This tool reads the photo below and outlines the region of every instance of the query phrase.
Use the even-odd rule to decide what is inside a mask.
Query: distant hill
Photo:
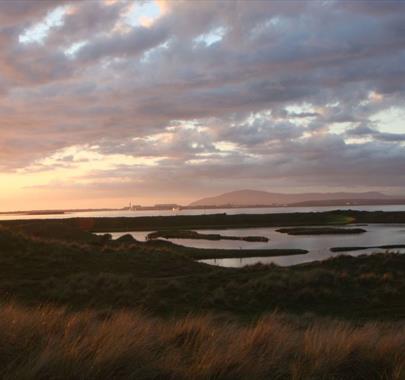
[[[193,207],[212,206],[218,207],[221,206],[261,206],[282,205],[297,204],[305,202],[320,202],[331,201],[343,204],[347,201],[354,200],[358,202],[369,200],[374,203],[380,200],[388,201],[395,198],[379,192],[371,192],[351,193],[347,192],[327,193],[306,193],[298,194],[272,193],[264,191],[250,190],[241,190],[239,191],[229,192],[217,196],[205,198],[192,202],[189,206]]]

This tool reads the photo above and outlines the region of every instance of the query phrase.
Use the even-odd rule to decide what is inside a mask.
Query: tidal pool
[[[222,235],[243,236],[251,235],[268,237],[270,242],[251,242],[227,240],[212,241],[208,240],[178,239],[167,239],[174,243],[185,246],[201,248],[234,249],[305,249],[310,253],[303,255],[264,257],[235,258],[200,260],[205,263],[227,267],[238,267],[260,263],[266,264],[271,263],[286,266],[320,260],[344,254],[355,256],[385,250],[374,248],[350,252],[331,252],[330,248],[336,247],[361,246],[372,246],[405,244],[405,224],[370,224],[360,226],[368,232],[354,235],[325,235],[297,236],[280,233],[275,231],[281,227],[269,228],[230,229],[220,230],[195,230],[202,233],[218,233]],[[113,238],[115,239],[127,233],[132,235],[135,239],[143,241],[150,231],[137,231],[122,233],[112,233]],[[405,249],[391,249],[395,251],[405,253]],[[352,224],[347,228],[357,226]]]

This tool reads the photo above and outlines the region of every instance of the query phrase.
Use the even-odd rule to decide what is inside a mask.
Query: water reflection
[[[354,256],[358,256],[364,254],[368,254],[385,251],[384,250],[372,249],[342,253],[334,253],[329,251],[321,252],[311,252],[305,255],[284,256],[270,257],[261,257],[239,258],[218,259],[204,260],[200,260],[200,262],[225,267],[240,267],[257,264],[257,263],[268,264],[274,263],[280,266],[288,266],[317,261],[324,260],[331,257],[335,257],[344,254]],[[401,253],[405,253],[405,249],[396,249],[392,251]]]
[[[109,233],[112,235],[112,239],[117,239],[122,236],[128,234],[132,235],[136,240],[141,241],[146,241],[146,236],[153,231],[132,231],[128,232],[117,232]],[[104,233],[97,233],[97,235],[101,235]]]

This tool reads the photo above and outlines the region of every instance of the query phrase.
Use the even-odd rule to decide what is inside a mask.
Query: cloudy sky
[[[130,202],[148,204],[170,201],[184,203],[206,196],[232,190],[247,188],[286,192],[347,190],[354,191],[377,190],[404,195],[405,183],[405,1],[345,1],[165,0],[73,0],[0,1],[0,210],[69,207],[120,207]]]

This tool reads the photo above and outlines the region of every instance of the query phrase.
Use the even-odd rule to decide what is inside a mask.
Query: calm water
[[[276,207],[254,208],[227,208],[221,209],[175,210],[176,211],[167,210],[127,211],[129,210],[103,211],[79,212],[73,212],[64,214],[46,215],[0,215],[0,220],[29,219],[58,219],[82,217],[90,218],[93,217],[129,217],[152,216],[194,215],[209,214],[226,213],[230,215],[237,214],[253,214],[276,213],[309,212],[321,212],[334,210],[338,209],[345,210],[382,211],[405,211],[405,205],[375,205],[373,206],[333,206],[311,207]]]
[[[201,262],[228,267],[239,267],[259,263],[275,263],[282,266],[293,265],[323,259],[341,254],[330,252],[330,247],[347,246],[368,246],[400,244],[405,244],[405,225],[387,225],[371,224],[364,228],[369,232],[359,235],[295,236],[275,232],[276,228],[262,228],[223,230],[203,230],[202,233],[219,233],[225,235],[245,236],[250,235],[266,236],[271,240],[267,243],[259,242],[250,243],[241,241],[229,241],[225,240],[217,241],[182,239],[171,239],[173,243],[192,247],[230,249],[261,249],[278,248],[289,249],[293,248],[306,249],[309,253],[304,255],[285,256],[205,260]],[[222,213],[233,214],[283,213],[302,212],[319,212],[339,209],[343,210],[350,209],[369,211],[405,211],[405,205],[377,205],[373,206],[305,207],[280,207],[194,210],[182,210],[170,211],[164,210],[130,211],[125,210],[109,211],[77,212],[55,215],[0,215],[0,220],[25,219],[58,219],[78,217],[118,217],[194,215]],[[138,240],[144,240],[146,235],[151,231],[141,232],[130,232]],[[376,251],[376,248],[371,250],[357,251],[346,253],[355,256]],[[117,238],[125,233],[112,233],[113,238]]]
[[[240,249],[306,249],[310,253],[303,255],[264,257],[202,260],[202,262],[210,264],[228,267],[239,267],[259,263],[274,263],[282,266],[286,266],[319,260],[323,260],[329,257],[341,255],[342,253],[331,252],[330,248],[334,247],[349,246],[373,246],[399,244],[405,244],[405,224],[370,224],[363,227],[368,232],[356,235],[336,235],[294,236],[280,233],[276,231],[278,228],[261,228],[239,229],[215,230],[197,230],[202,233],[219,233],[223,235],[242,236],[254,235],[267,237],[271,240],[268,242],[251,242],[224,240],[217,241],[185,239],[169,239],[174,243],[186,246],[201,248]],[[149,232],[128,232],[138,240],[144,240],[146,236]],[[356,251],[344,253],[355,256],[367,253],[378,251],[377,249],[370,249],[368,250]],[[113,239],[118,238],[125,233],[113,233]],[[395,251],[405,252],[405,249]]]

